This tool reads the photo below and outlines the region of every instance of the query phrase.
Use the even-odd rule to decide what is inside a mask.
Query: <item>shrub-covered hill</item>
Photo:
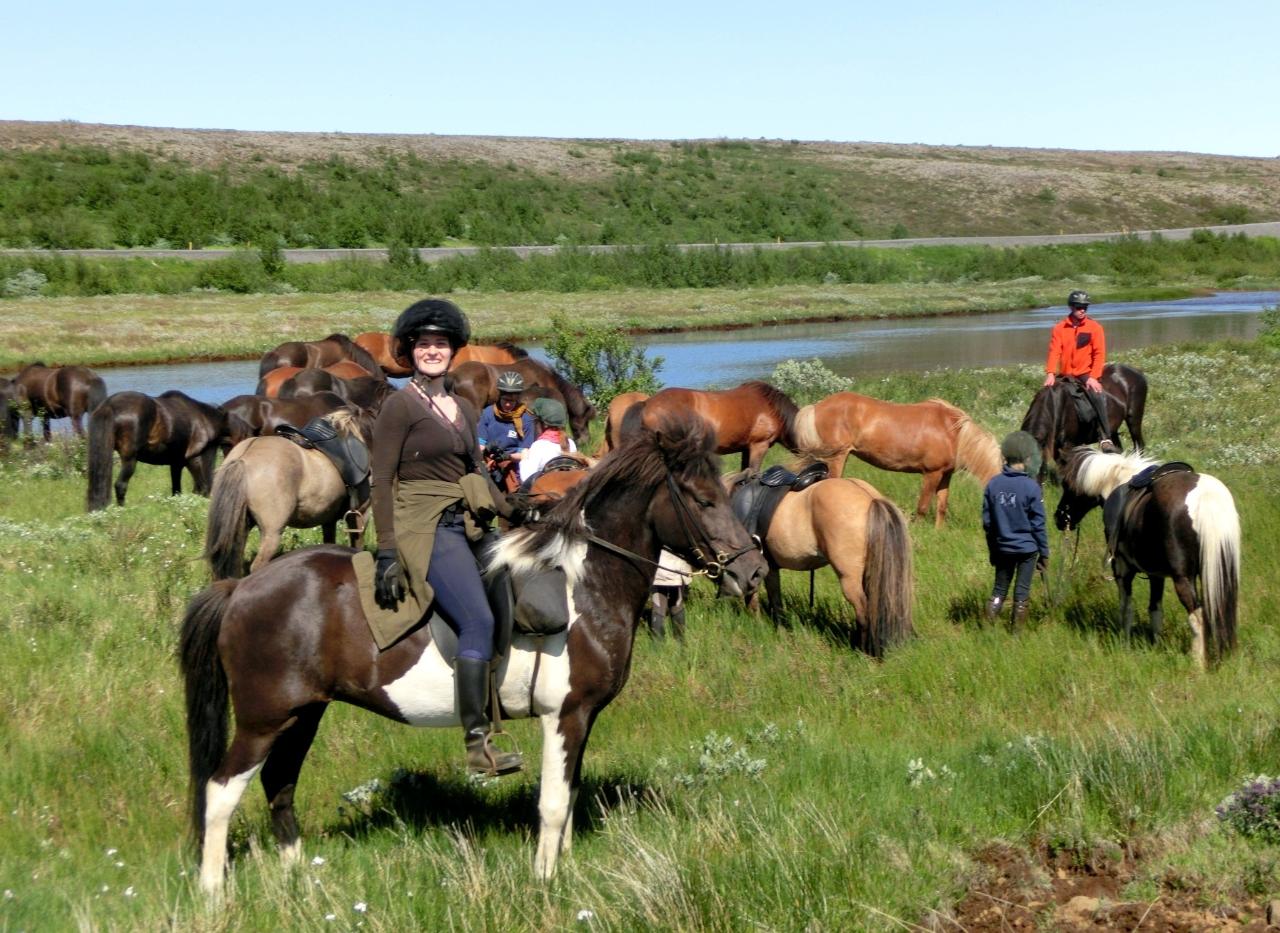
[[[244,132],[0,121],[0,247],[226,246],[272,242],[295,248],[403,245],[804,241],[907,236],[1087,232],[1236,223],[1280,217],[1280,160],[1174,153],[1135,153],[765,140],[650,141]]]

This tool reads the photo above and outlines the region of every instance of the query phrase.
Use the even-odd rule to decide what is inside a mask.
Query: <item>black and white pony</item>
[[[1133,627],[1132,582],[1139,571],[1150,576],[1149,616],[1152,640],[1158,637],[1162,623],[1162,602],[1165,579],[1171,577],[1177,595],[1187,611],[1193,634],[1192,655],[1203,668],[1206,663],[1206,643],[1210,660],[1219,660],[1235,648],[1241,536],[1239,519],[1231,493],[1220,480],[1179,463],[1161,464],[1137,451],[1126,454],[1106,453],[1080,446],[1059,464],[1063,493],[1054,518],[1059,529],[1075,528],[1091,509],[1103,504],[1107,546],[1120,596],[1120,616],[1126,637]]]

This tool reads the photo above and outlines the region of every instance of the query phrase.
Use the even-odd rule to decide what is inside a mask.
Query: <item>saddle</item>
[[[1082,381],[1075,377],[1061,377],[1061,384],[1065,386],[1067,395],[1070,397],[1075,408],[1078,422],[1084,426],[1098,423],[1098,414],[1088,396],[1088,391]]]
[[[369,501],[371,469],[369,448],[360,438],[349,435],[340,435],[325,417],[312,418],[301,430],[288,425],[281,425],[276,430],[278,435],[285,437],[304,448],[320,450],[336,468],[347,490],[349,507],[348,516],[354,513],[358,514],[364,505]]]
[[[788,492],[801,491],[811,485],[828,477],[829,473],[826,463],[815,463],[805,467],[798,475],[780,466],[772,467],[760,474],[749,475],[737,483],[731,494],[731,508],[751,536],[759,543],[763,542],[776,509]]]
[[[1136,474],[1126,483],[1122,484],[1112,491],[1103,504],[1103,519],[1107,542],[1108,553],[1114,555],[1119,531],[1125,517],[1138,507],[1150,494],[1155,481],[1164,476],[1175,473],[1194,472],[1194,468],[1185,462],[1171,461],[1166,463],[1153,465]]]

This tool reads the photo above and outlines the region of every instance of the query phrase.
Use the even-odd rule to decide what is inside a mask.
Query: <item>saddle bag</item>
[[[551,635],[565,630],[569,623],[569,612],[567,578],[565,571],[559,568],[551,568],[517,576],[513,580],[515,592],[515,627],[517,631],[529,635]]]

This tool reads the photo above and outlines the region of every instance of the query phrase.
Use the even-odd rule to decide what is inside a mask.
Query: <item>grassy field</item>
[[[788,576],[789,626],[778,630],[695,587],[686,645],[638,640],[630,684],[598,721],[587,753],[574,854],[548,886],[531,876],[537,774],[483,786],[463,778],[458,731],[412,731],[346,707],[331,710],[303,773],[298,799],[306,853],[300,870],[284,875],[274,855],[261,795],[250,793],[234,826],[230,904],[215,911],[198,898],[185,834],[185,759],[180,686],[173,658],[177,621],[187,598],[207,581],[200,554],[206,502],[193,496],[168,497],[162,468],[140,468],[125,508],[84,515],[83,450],[70,443],[0,459],[0,740],[8,755],[0,776],[0,927],[8,929],[378,930],[425,929],[897,929],[947,915],[984,876],[976,854],[994,842],[1077,866],[1132,865],[1121,898],[1145,902],[1176,897],[1246,923],[1280,890],[1278,851],[1225,832],[1212,808],[1248,774],[1275,773],[1280,740],[1275,718],[1280,497],[1275,487],[1280,417],[1270,395],[1280,376],[1280,350],[1257,343],[1153,349],[1124,358],[1146,371],[1152,385],[1146,432],[1157,457],[1185,459],[1225,480],[1236,496],[1245,531],[1239,652],[1210,674],[1196,672],[1187,656],[1185,615],[1170,594],[1163,642],[1128,645],[1114,635],[1115,587],[1105,578],[1098,516],[1087,521],[1077,548],[1052,532],[1059,603],[1051,608],[1037,583],[1030,629],[1018,637],[979,618],[990,577],[978,524],[979,484],[957,478],[948,528],[913,522],[917,638],[878,664],[847,649],[847,617],[830,571],[819,572],[817,609],[807,608],[803,576]],[[1040,376],[1029,367],[886,377],[857,384],[861,392],[903,401],[938,395],[957,403],[998,436],[1017,425]],[[916,498],[916,478],[851,466],[906,507]],[[541,743],[533,723],[511,726],[532,759]]]

